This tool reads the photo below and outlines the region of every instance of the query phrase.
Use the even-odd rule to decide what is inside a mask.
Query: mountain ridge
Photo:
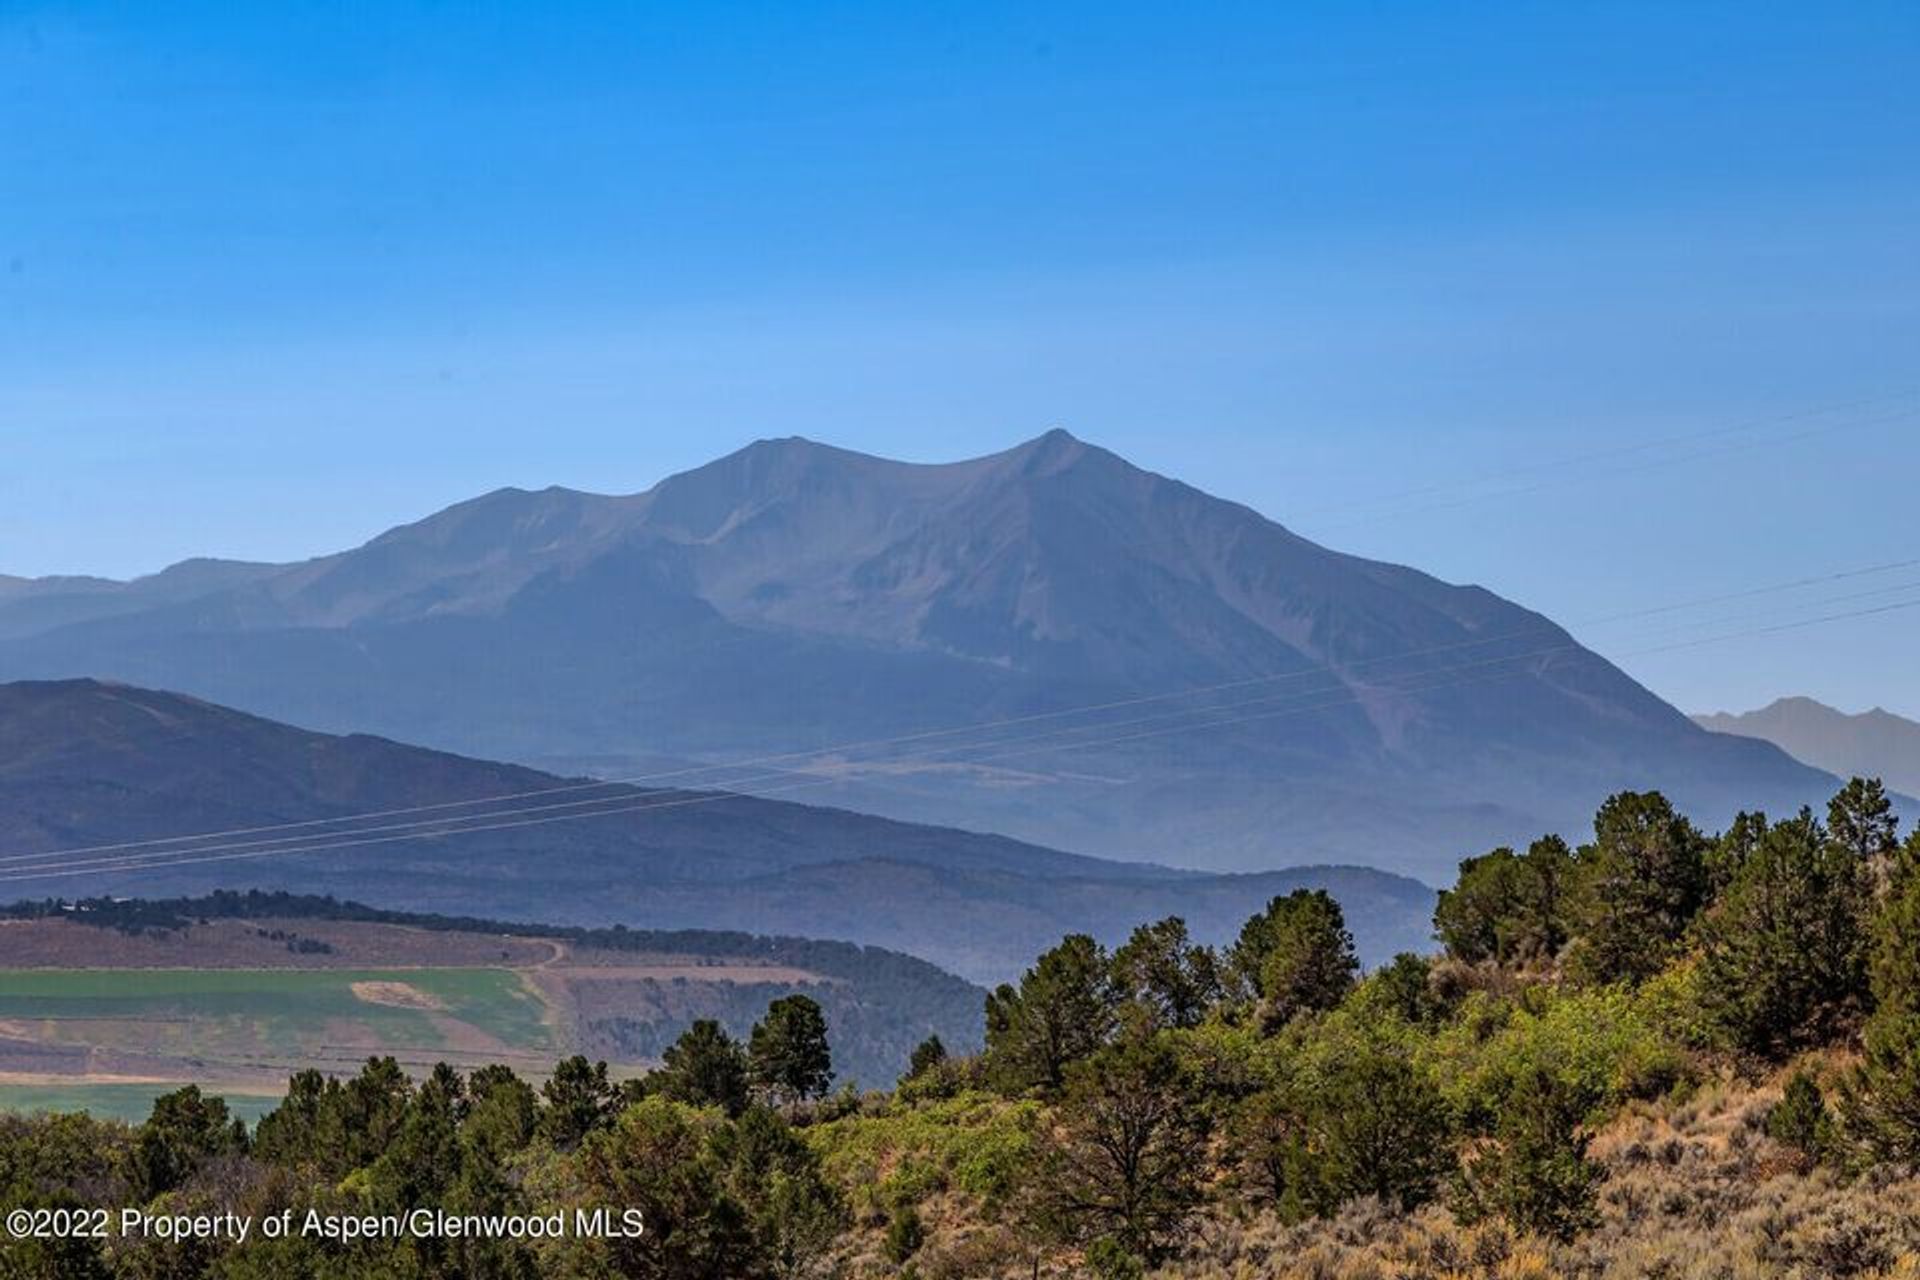
[[[1847,713],[1805,696],[1786,696],[1756,710],[1742,713],[1721,712],[1698,714],[1692,719],[1712,731],[1767,740],[1803,762],[1841,775],[1879,777],[1889,787],[1910,795],[1920,795],[1920,723],[1878,707],[1857,713]]]
[[[902,463],[793,438],[760,441],[631,496],[504,488],[385,531],[357,548],[282,567],[237,565],[106,588],[0,597],[0,677],[106,676],[185,691],[320,729],[361,729],[475,755],[541,764],[631,758],[741,759],[900,739],[923,745],[833,753],[832,803],[891,816],[990,831],[1094,854],[1243,872],[1288,862],[1359,861],[1441,879],[1464,852],[1578,823],[1611,790],[1660,784],[1709,821],[1756,801],[1778,806],[1817,799],[1833,780],[1755,741],[1709,734],[1546,618],[1483,589],[1326,549],[1261,516],[1056,430],[1008,450],[949,464]],[[996,750],[1008,730],[967,728],[1036,721],[1057,734],[1018,754]]]
[[[346,896],[396,910],[601,927],[713,929],[843,940],[912,954],[978,983],[1008,979],[1066,932],[1091,932],[1112,944],[1141,922],[1181,913],[1209,941],[1224,941],[1271,896],[1304,886],[1339,889],[1368,960],[1426,945],[1434,892],[1420,883],[1364,868],[1306,867],[1238,877],[1087,858],[992,836],[741,794],[614,787],[589,791],[640,808],[468,833],[394,826],[458,812],[541,818],[557,790],[583,782],[361,735],[321,735],[182,695],[93,680],[0,684],[0,897],[193,896],[226,888]],[[351,844],[354,835],[408,837]]]

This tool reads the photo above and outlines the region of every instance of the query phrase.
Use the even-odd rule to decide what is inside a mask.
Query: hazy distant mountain
[[[604,788],[453,808],[417,808],[564,787],[568,779],[367,737],[314,734],[177,695],[91,681],[0,684],[0,901],[55,896],[196,894],[223,887],[338,894],[397,909],[569,924],[718,929],[850,940],[912,953],[977,981],[1001,981],[1071,930],[1117,941],[1136,924],[1179,912],[1208,940],[1224,941],[1271,896],[1302,886],[1330,888],[1344,903],[1363,953],[1372,961],[1427,943],[1433,892],[1417,882],[1361,868],[1308,867],[1251,876],[1205,875],[1060,853],[1007,839],[765,799],[690,792]],[[484,812],[489,823],[624,806],[627,812],[425,839],[438,826],[392,827]],[[240,834],[135,847],[128,842],[224,831]],[[368,812],[390,815],[353,823],[315,821]],[[595,798],[605,801],[569,810],[529,809]],[[360,844],[388,834],[423,838]]]
[[[794,439],[763,442],[631,497],[504,489],[388,532],[357,549],[286,567],[199,560],[129,584],[45,581],[0,593],[0,677],[106,676],[183,691],[323,729],[364,729],[462,752],[570,768],[614,769],[623,758],[739,759],[860,742],[832,759],[833,787],[806,795],[894,816],[992,830],[1079,851],[1231,870],[1340,859],[1447,878],[1460,855],[1551,829],[1578,830],[1604,795],[1623,786],[1663,786],[1708,822],[1744,806],[1787,807],[1827,795],[1832,781],[1761,742],[1707,733],[1546,619],[1481,589],[1326,550],[1253,513],[1055,432],[1002,454],[938,467],[891,462]],[[1011,719],[993,732],[926,734]]]
[[[1841,776],[1879,777],[1891,789],[1920,796],[1920,723],[1877,708],[1851,715],[1806,697],[1786,697],[1756,711],[1737,714],[1723,712],[1694,716],[1695,721],[1712,731],[1761,739],[1775,744],[1799,760]]]

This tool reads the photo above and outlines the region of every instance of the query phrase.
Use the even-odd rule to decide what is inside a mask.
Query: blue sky
[[[1609,616],[1920,556],[1920,391],[1920,10],[1911,4],[1388,4],[1199,6],[399,4],[42,5],[0,2],[0,572],[142,573],[192,553],[282,559],[325,551],[501,483],[633,490],[758,437],[797,433],[894,456],[942,460],[1006,446],[1055,425],[1262,511],[1329,544],[1484,584],[1556,616],[1682,706],[1745,706],[1787,691],[1920,714],[1919,609],[1651,654],[1665,644],[1900,600],[1915,568],[1609,624]]]

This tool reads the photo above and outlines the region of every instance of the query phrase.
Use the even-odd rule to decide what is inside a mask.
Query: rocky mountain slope
[[[1483,590],[1321,548],[1262,517],[1055,431],[1005,453],[949,465],[906,465],[793,439],[762,442],[633,496],[501,490],[388,532],[354,550],[286,566],[194,561],[129,584],[66,579],[16,583],[0,595],[0,678],[99,675],[179,690],[328,731],[367,730],[457,751],[571,770],[628,773],[637,759],[729,760],[822,751],[777,762],[833,781],[807,797],[920,821],[991,830],[1080,852],[1226,870],[1351,860],[1443,879],[1463,853],[1581,823],[1607,792],[1659,783],[1707,821],[1757,801],[1779,809],[1828,794],[1831,781],[1764,743],[1707,733],[1545,618]]]

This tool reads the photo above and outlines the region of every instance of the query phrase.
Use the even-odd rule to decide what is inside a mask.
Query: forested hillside
[[[1340,897],[1364,956],[1373,962],[1425,941],[1433,893],[1425,884],[1365,867],[1275,865],[1256,874],[1214,875],[1070,854],[989,834],[901,822],[782,798],[682,786],[704,780],[678,773],[668,788],[630,786],[457,756],[368,736],[315,733],[164,691],[89,680],[0,683],[0,898],[204,895],[215,890],[254,889],[347,897],[410,911],[547,923],[828,937],[910,953],[978,982],[1015,975],[1034,952],[1070,929],[1118,942],[1138,919],[1179,912],[1210,942],[1227,938],[1246,914],[1277,892],[1322,887]]]
[[[1707,835],[1655,792],[1614,795],[1578,846],[1554,836],[1466,860],[1435,914],[1443,955],[1406,955],[1363,975],[1337,902],[1314,890],[1276,897],[1221,950],[1194,944],[1178,918],[1145,923],[1118,949],[1072,935],[987,997],[985,1050],[962,1056],[929,1039],[891,1093],[828,1095],[829,1028],[806,996],[777,1000],[743,1043],[710,1022],[693,1025],[653,1074],[618,1088],[583,1058],[534,1083],[498,1067],[413,1081],[380,1059],[346,1082],[296,1076],[286,1102],[249,1133],[194,1089],[164,1098],[140,1127],[48,1117],[0,1126],[0,1182],[11,1207],[95,1203],[213,1212],[381,1215],[427,1204],[470,1216],[606,1205],[640,1209],[648,1228],[639,1238],[297,1240],[179,1248],[125,1239],[13,1247],[15,1276],[843,1276],[1340,1277],[1913,1276],[1920,1252],[1920,834],[1903,842],[1879,784],[1855,780],[1820,814],[1748,815]]]

